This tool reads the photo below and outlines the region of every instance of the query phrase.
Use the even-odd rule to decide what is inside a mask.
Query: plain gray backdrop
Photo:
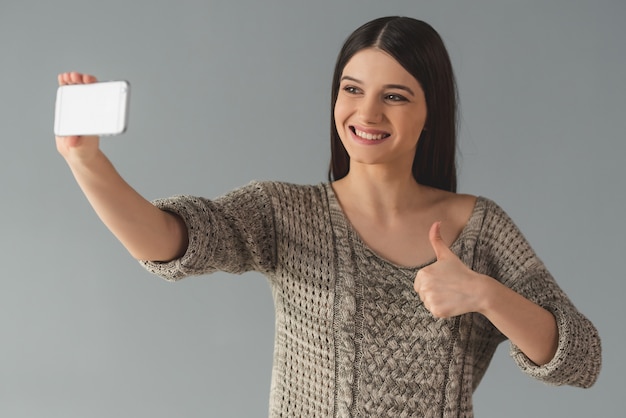
[[[72,70],[96,74],[101,80],[126,79],[132,84],[130,125],[126,135],[102,139],[102,147],[125,178],[148,199],[183,193],[214,197],[254,179],[314,183],[327,180],[330,83],[335,57],[346,36],[359,25],[378,16],[401,14],[426,20],[439,31],[449,48],[458,80],[461,109],[459,148],[460,191],[493,198],[510,213],[571,299],[597,325],[603,342],[604,366],[597,384],[589,390],[547,386],[520,373],[508,356],[508,343],[502,344],[475,396],[476,417],[622,417],[626,409],[623,354],[625,339],[624,277],[626,116],[626,2],[619,0],[332,1],[222,0],[188,1],[46,1],[2,0],[0,7],[0,125],[2,129],[0,247],[2,278],[0,285],[0,417],[261,417],[267,414],[273,344],[273,306],[268,285],[262,276],[216,274],[170,284],[144,271],[100,223],[76,185],[63,159],[56,153],[52,131],[57,73]]]

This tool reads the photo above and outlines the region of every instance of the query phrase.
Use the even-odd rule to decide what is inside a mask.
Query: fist
[[[442,239],[440,230],[441,222],[436,222],[431,227],[429,234],[429,240],[436,256],[436,262],[419,270],[415,278],[414,288],[426,308],[437,318],[447,318],[470,312],[476,312],[479,305],[480,295],[478,287],[480,280],[480,275],[468,268],[450,249]]]

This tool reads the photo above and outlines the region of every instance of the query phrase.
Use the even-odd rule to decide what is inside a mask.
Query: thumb
[[[441,222],[439,221],[432,224],[429,233],[429,240],[434,251],[438,261],[450,254],[451,251],[448,247],[443,240],[441,236]]]

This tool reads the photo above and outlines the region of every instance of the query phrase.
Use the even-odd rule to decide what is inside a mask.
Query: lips
[[[354,135],[361,139],[369,141],[379,141],[388,138],[391,134],[383,131],[369,130],[365,131],[355,127],[356,126],[349,126],[350,130],[352,131]]]

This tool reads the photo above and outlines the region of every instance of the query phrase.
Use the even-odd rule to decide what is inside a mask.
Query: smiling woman
[[[415,88],[415,93],[423,97],[427,104],[428,116],[428,128],[420,134],[418,144],[420,151],[415,153],[413,175],[419,183],[450,191],[456,191],[456,168],[457,94],[455,80],[449,56],[441,38],[435,30],[425,22],[407,18],[388,19],[382,18],[367,23],[352,33],[345,43],[337,59],[332,84],[332,100],[331,107],[335,110],[335,101],[340,99],[339,91],[342,82],[351,78],[345,70],[346,65],[359,52],[371,48],[392,58],[397,76],[410,78],[406,85],[388,87],[407,87],[417,81],[419,88]],[[341,142],[334,117],[331,121],[331,161],[329,173],[329,180],[337,180],[346,175],[350,167],[350,158]],[[398,67],[402,68],[404,74],[398,74]],[[421,98],[414,95],[415,99]],[[405,89],[399,89],[405,93]]]
[[[509,338],[514,360],[524,372],[544,382],[589,387],[597,380],[601,362],[600,340],[594,325],[574,307],[506,213],[489,199],[456,193],[455,147],[456,133],[456,90],[450,62],[442,40],[430,25],[412,18],[388,17],[375,20],[357,29],[347,40],[339,55],[333,77],[330,182],[316,185],[297,185],[281,182],[254,182],[213,200],[191,196],[179,196],[147,202],[123,180],[99,148],[97,138],[57,137],[57,146],[98,215],[127,248],[148,269],[169,281],[219,271],[234,273],[257,271],[267,276],[274,297],[276,320],[274,360],[270,401],[270,416],[357,416],[472,417],[472,395],[486,371],[497,345]],[[90,83],[96,79],[76,72],[60,75],[60,84]]]
[[[419,138],[426,121],[427,109],[424,93],[416,79],[409,74],[398,62],[386,53],[376,48],[368,48],[356,53],[343,70],[339,92],[334,108],[334,117],[339,137],[350,159],[350,171],[358,170],[357,164],[389,164],[406,173],[410,173]]]

